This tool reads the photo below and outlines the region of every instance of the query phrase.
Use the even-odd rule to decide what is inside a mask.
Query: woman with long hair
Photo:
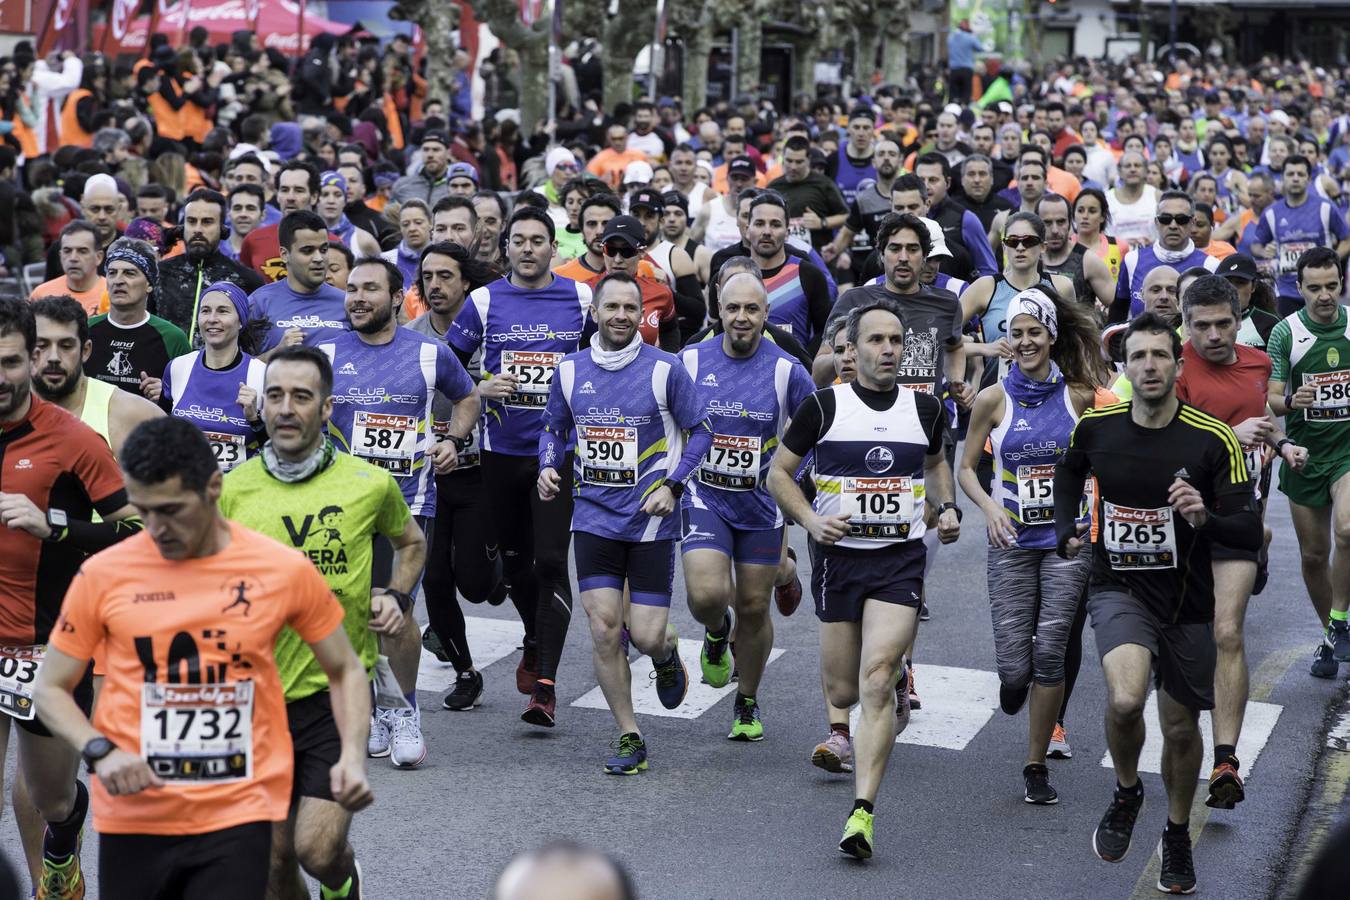
[[[1101,375],[1096,324],[1088,310],[1039,283],[1012,296],[1007,308],[1007,342],[1013,356],[1006,377],[982,390],[975,401],[958,477],[963,491],[985,513],[989,546],[987,568],[1001,709],[1014,716],[1030,697],[1029,732],[1023,773],[1026,803],[1041,805],[1058,803],[1045,763],[1064,693],[1066,651],[1090,562],[1079,557],[1063,560],[1056,552],[1053,487],[1054,465],[1067,449],[1077,420],[1092,406]],[[993,492],[986,492],[976,472],[987,439],[994,459]]]
[[[159,402],[170,414],[192,421],[206,435],[222,471],[228,471],[258,452],[265,435],[261,414],[265,364],[253,355],[260,349],[260,334],[266,331],[266,322],[250,323],[247,294],[238,286],[227,280],[210,284],[203,293],[199,304],[196,328],[204,347],[171,361],[164,371]]]
[[[1121,262],[1127,250],[1106,232],[1110,225],[1110,212],[1105,192],[1096,188],[1084,188],[1074,202],[1072,212],[1073,225],[1078,242],[1097,254],[1107,265],[1113,279],[1118,278]]]

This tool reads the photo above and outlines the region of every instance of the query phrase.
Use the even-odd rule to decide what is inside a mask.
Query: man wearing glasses
[[[665,283],[654,275],[650,265],[643,265],[648,245],[645,226],[633,216],[617,215],[607,221],[597,242],[601,249],[604,272],[582,281],[594,289],[605,275],[620,273],[630,276],[636,281],[641,293],[641,318],[637,329],[643,341],[673,354],[681,347],[681,334],[676,314],[674,293]],[[580,345],[587,347],[598,323],[588,318]]]
[[[1114,298],[1107,321],[1112,324],[1132,319],[1144,310],[1144,302],[1142,293],[1144,282],[1150,271],[1159,266],[1168,266],[1179,272],[1195,267],[1202,267],[1212,273],[1217,268],[1219,260],[1196,248],[1190,237],[1189,227],[1194,215],[1193,199],[1183,191],[1169,190],[1161,195],[1155,216],[1158,238],[1155,243],[1132,249],[1123,259]]]
[[[86,181],[80,201],[82,218],[94,226],[96,241],[96,254],[105,252],[114,240],[122,236],[122,231],[118,227],[118,215],[121,200],[115,180],[110,175],[98,174],[91,177]],[[60,254],[61,241],[55,241],[47,254],[45,280],[48,281],[62,277],[65,273]],[[100,263],[97,268],[97,275],[105,275],[104,264]]]

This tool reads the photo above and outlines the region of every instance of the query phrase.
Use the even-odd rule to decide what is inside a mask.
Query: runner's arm
[[[1264,529],[1254,492],[1251,474],[1247,472],[1240,444],[1229,428],[1225,427],[1218,440],[1211,442],[1210,457],[1210,469],[1215,473],[1213,479],[1214,503],[1205,520],[1196,530],[1222,545],[1255,552],[1262,548],[1264,540]]]
[[[1088,432],[1081,420],[1072,434],[1069,448],[1056,464],[1053,485],[1057,554],[1067,559],[1066,549],[1070,540],[1080,538],[1079,513],[1087,477],[1091,467],[1090,460],[1084,448],[1083,443]]]
[[[1112,304],[1114,287],[1111,280],[1110,269],[1106,264],[1096,253],[1089,251],[1084,256],[1083,261],[1084,277],[1096,300],[1098,310],[1103,313],[1107,312]]]
[[[101,736],[75,701],[73,693],[85,675],[91,661],[80,659],[49,645],[38,672],[33,705],[40,710],[42,723],[56,736],[78,750],[83,750],[89,741]]]
[[[388,587],[409,595],[414,591],[426,561],[427,545],[425,536],[414,518],[410,517],[401,533],[389,537],[395,551],[395,559]],[[380,593],[378,586],[373,593]]]
[[[796,522],[804,524],[815,518],[815,512],[794,478],[794,474],[800,467],[803,457],[780,445],[773,455],[766,482],[767,488],[786,517]]]
[[[341,756],[333,767],[334,797],[347,810],[359,809],[373,802],[373,795],[365,778],[365,762],[370,714],[370,689],[366,671],[354,651],[344,628],[338,626],[323,638],[308,645],[328,678],[334,718],[341,741]],[[342,773],[341,781],[335,775],[340,769]]]

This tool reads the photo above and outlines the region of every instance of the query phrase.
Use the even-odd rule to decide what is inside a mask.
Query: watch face
[[[50,524],[59,527],[66,527],[68,523],[67,513],[63,510],[54,508],[48,510],[48,519]]]

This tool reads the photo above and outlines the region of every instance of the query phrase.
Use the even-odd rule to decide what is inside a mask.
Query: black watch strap
[[[673,497],[677,500],[681,498],[685,488],[683,482],[671,479],[664,479],[663,484],[671,493]]]
[[[947,502],[940,505],[938,508],[939,515],[947,510],[951,510],[955,512],[959,523],[963,520],[963,513],[960,507],[954,502]]]
[[[115,749],[115,745],[107,738],[101,735],[90,740],[82,750],[82,758],[91,765],[106,757]]]

